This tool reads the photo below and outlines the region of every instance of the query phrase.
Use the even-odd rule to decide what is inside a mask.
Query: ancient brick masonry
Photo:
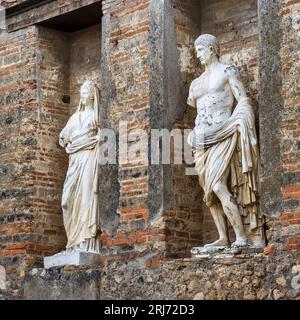
[[[85,6],[79,1],[56,0],[34,11],[24,12],[9,19],[10,32],[0,34],[0,153],[0,264],[5,266],[9,276],[21,276],[25,283],[27,297],[40,290],[34,285],[44,283],[50,291],[49,297],[54,297],[52,284],[66,273],[80,273],[81,287],[97,291],[93,297],[126,298],[155,297],[217,299],[294,299],[298,293],[292,285],[299,259],[300,240],[299,183],[299,90],[298,86],[299,0],[265,2],[252,0],[212,0],[208,1],[188,0],[112,0],[102,1],[102,29],[97,25],[76,32],[68,33],[44,27],[43,21]],[[26,272],[34,266],[42,266],[42,257],[62,250],[66,241],[62,220],[60,200],[68,159],[63,150],[57,146],[57,136],[77,106],[79,85],[86,76],[92,76],[102,89],[101,119],[103,127],[112,129],[119,135],[119,121],[127,121],[129,132],[136,128],[149,130],[153,128],[183,129],[192,127],[196,112],[186,105],[187,90],[191,81],[201,70],[193,51],[193,42],[200,33],[212,33],[220,38],[223,61],[238,66],[249,93],[253,97],[260,140],[262,167],[262,209],[267,215],[267,231],[268,247],[262,255],[243,255],[230,259],[215,257],[208,260],[172,259],[189,256],[190,247],[215,240],[216,232],[208,210],[203,203],[196,176],[185,176],[185,165],[153,166],[142,162],[102,166],[100,177],[100,186],[103,253],[106,263],[101,271],[56,270],[52,275],[35,270]],[[3,6],[12,7],[24,1],[0,1]],[[71,280],[66,287],[77,286]],[[134,146],[138,141],[132,141],[129,146]],[[92,284],[100,278],[102,283]],[[89,0],[86,5],[98,2]]]
[[[7,39],[2,38],[0,51],[1,57],[1,174],[1,263],[9,266],[8,273],[13,272],[16,267],[20,267],[22,259],[27,259],[29,251],[41,253],[38,247],[42,237],[35,230],[38,226],[35,222],[37,212],[34,208],[33,197],[36,191],[35,186],[35,173],[34,162],[37,156],[37,143],[36,134],[38,127],[37,115],[38,105],[36,93],[37,84],[36,77],[36,62],[35,58],[36,30],[32,27],[9,35]]]
[[[37,263],[41,264],[43,255],[51,255],[63,249],[66,241],[61,212],[61,196],[68,160],[66,154],[58,145],[58,134],[77,105],[76,94],[70,99],[70,92],[77,91],[86,72],[91,76],[93,72],[93,68],[98,71],[94,77],[95,82],[99,82],[99,78],[101,42],[100,27],[96,26],[86,30],[86,34],[85,55],[83,60],[77,51],[80,50],[79,42],[82,32],[71,35],[39,26],[34,26],[7,34],[1,34],[1,124],[3,123],[1,134],[1,239],[0,264],[7,266],[7,273],[22,274],[27,267]]]
[[[56,167],[61,168],[66,165],[66,159],[56,145],[56,139],[50,138],[57,135],[68,114],[62,112],[59,103],[54,104],[51,92],[60,82],[54,82],[50,79],[40,87],[40,81],[46,68],[52,62],[38,64],[37,33],[36,28],[29,28],[10,35],[8,39],[1,45],[2,61],[1,76],[1,88],[3,93],[1,100],[2,137],[1,154],[2,173],[1,186],[1,219],[3,219],[1,237],[1,261],[4,265],[19,258],[19,263],[12,263],[13,270],[17,267],[22,268],[28,263],[34,263],[34,257],[38,258],[45,254],[50,254],[62,248],[65,241],[61,215],[60,202],[62,183],[64,178]],[[52,97],[51,101],[44,99],[46,95]],[[41,51],[47,43],[40,43]],[[47,95],[43,94],[46,89]]]
[[[135,128],[149,130],[149,46],[147,42],[149,27],[149,1],[129,1],[125,3],[121,1],[103,1],[103,8],[104,20],[109,18],[109,42],[108,46],[110,70],[110,85],[114,87],[114,97],[108,107],[110,111],[108,117],[109,126],[118,131],[120,121],[127,121],[128,133]],[[101,236],[105,247],[133,248],[147,242],[158,243],[164,239],[164,232],[159,230],[150,230],[146,225],[148,218],[147,202],[148,192],[147,166],[141,162],[136,163],[121,163],[118,170],[120,186],[119,204],[120,220],[120,226],[115,236],[111,237],[105,233]]]
[[[282,64],[282,76],[283,80],[282,95],[284,107],[282,116],[281,135],[281,140],[283,171],[283,184],[282,188],[283,206],[283,212],[280,219],[282,227],[281,235],[284,242],[283,251],[300,251],[300,238],[299,234],[300,224],[300,190],[299,179],[300,175],[299,152],[300,119],[299,118],[300,103],[299,92],[299,70],[300,64],[297,43],[299,43],[300,29],[299,18],[300,20],[300,1],[283,0],[281,9],[282,29],[282,47],[280,52]]]
[[[200,31],[195,14],[190,14],[194,10],[199,11],[198,1],[173,2],[174,8],[180,3],[180,9],[176,10],[176,22],[171,20],[175,18],[172,14],[165,20],[170,20],[171,25],[177,24],[178,30],[157,30],[151,20],[154,15],[169,27],[164,19],[166,7],[160,7],[158,3],[146,1],[127,1],[125,7],[123,1],[103,2],[104,19],[109,15],[111,27],[109,31],[109,49],[111,69],[111,80],[115,89],[115,98],[111,104],[110,121],[112,127],[116,128],[120,120],[128,121],[129,135],[131,129],[170,128],[190,128],[192,116],[175,125],[175,117],[166,127],[166,121],[161,119],[168,118],[168,112],[164,110],[160,120],[156,121],[160,106],[156,106],[158,100],[152,101],[156,94],[150,91],[155,78],[163,70],[165,62],[159,65],[161,59],[166,59],[165,55],[155,57],[159,50],[171,50],[165,48],[167,44],[160,48],[160,42],[166,40],[173,32],[175,41],[170,45],[177,52],[183,68],[174,71],[178,77],[178,83],[185,82],[185,89],[177,94],[179,98],[176,103],[180,109],[181,118],[186,107],[185,94],[195,68],[188,67],[190,56],[186,59],[185,53],[193,44],[193,40]],[[169,255],[186,255],[192,246],[202,241],[201,228],[201,202],[197,200],[200,191],[195,177],[184,178],[184,166],[172,166],[168,173],[163,173],[163,166],[152,170],[142,163],[120,165],[119,171],[120,189],[120,198],[119,207],[121,224],[115,237],[111,238],[106,234],[101,235],[105,245],[127,250],[131,248],[138,252],[152,248],[159,248],[160,252]],[[177,68],[176,56],[170,51],[170,61],[174,60],[174,64],[169,62],[170,69]],[[186,197],[181,194],[183,190],[189,190],[191,194]],[[161,76],[153,86],[158,85],[158,81],[167,81]],[[170,196],[165,195],[165,188],[169,188]],[[164,198],[169,198],[169,204],[163,203]],[[178,32],[178,47],[176,41],[176,32]],[[179,56],[181,50],[183,57]]]

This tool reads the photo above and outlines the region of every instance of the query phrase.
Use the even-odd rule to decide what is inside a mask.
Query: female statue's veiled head
[[[81,102],[84,106],[85,105],[91,104],[95,97],[94,98],[95,92],[95,84],[93,84],[90,80],[86,80],[82,85],[80,89],[80,96]]]
[[[80,100],[77,112],[84,111],[86,106],[88,106],[93,107],[95,114],[96,120],[99,125],[100,121],[100,117],[99,119],[100,109],[100,95],[99,90],[96,84],[90,80],[86,80],[82,85],[80,89]]]
[[[213,54],[218,58],[220,57],[220,47],[219,42],[215,36],[208,34],[203,34],[197,38],[195,42],[195,46],[197,54],[197,57],[202,61],[200,62],[205,63],[209,57]]]

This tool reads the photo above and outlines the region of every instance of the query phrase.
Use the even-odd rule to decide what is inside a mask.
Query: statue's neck
[[[212,56],[210,60],[205,64],[205,70],[208,71],[209,71],[218,65],[220,62],[217,56]]]

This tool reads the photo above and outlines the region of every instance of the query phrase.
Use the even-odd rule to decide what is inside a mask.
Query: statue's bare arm
[[[189,91],[189,96],[187,100],[187,104],[193,107],[193,108],[197,108],[197,105],[196,100],[194,96],[194,88],[196,80],[195,82],[195,80],[191,83]]]
[[[232,92],[234,96],[238,103],[241,99],[248,97],[247,96],[246,90],[243,84],[241,79],[240,74],[237,68],[233,66],[228,66],[225,71],[228,77],[228,79]]]

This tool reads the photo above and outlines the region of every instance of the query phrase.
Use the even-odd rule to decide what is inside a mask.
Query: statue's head
[[[94,83],[89,80],[86,80],[81,87],[80,91],[80,95],[81,103],[84,105],[91,105],[94,100],[95,92],[95,87]]]
[[[96,83],[90,80],[86,80],[82,85],[80,89],[80,100],[79,105],[76,111],[77,112],[81,112],[86,110],[86,108],[90,108],[92,107],[95,113],[95,117],[98,125],[100,124],[100,91]]]
[[[212,56],[216,56],[219,60],[220,54],[220,47],[219,42],[215,36],[208,34],[203,34],[196,39],[195,44],[195,48],[197,55],[197,56],[202,64],[206,64],[209,60],[210,61]]]

